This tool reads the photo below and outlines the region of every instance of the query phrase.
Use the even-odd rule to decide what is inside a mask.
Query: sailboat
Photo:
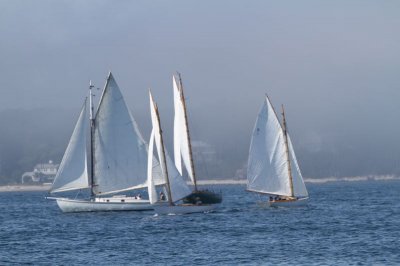
[[[148,189],[149,199],[154,207],[154,211],[158,214],[184,214],[212,211],[217,206],[214,204],[206,204],[202,203],[192,204],[177,204],[180,201],[191,193],[191,191],[181,175],[170,158],[164,146],[160,119],[157,105],[154,101],[150,91],[149,91],[152,126],[153,126],[149,143],[148,164]],[[153,151],[154,141],[155,143],[157,152],[161,167],[162,173],[165,183],[165,188],[167,192],[167,202],[163,202],[157,199],[157,194],[156,192],[154,178],[152,174],[151,160]]]
[[[129,111],[121,92],[113,76],[110,71],[96,112],[94,115],[92,85],[89,86],[89,108],[87,106],[86,99],[64,155],[50,192],[52,194],[70,191],[90,190],[90,198],[81,199],[60,197],[47,197],[56,200],[59,207],[64,212],[109,211],[142,210],[153,210],[149,200],[117,194],[121,192],[147,188],[147,146],[140,133],[136,123]],[[154,169],[155,182],[160,182],[160,177],[159,170]],[[155,168],[159,167],[156,160],[152,160]],[[91,133],[87,133],[89,127]],[[89,118],[87,113],[89,109]]]
[[[183,201],[187,203],[193,203],[200,202],[208,204],[217,204],[222,202],[222,195],[208,190],[199,190],[197,184],[195,169],[194,165],[191,141],[190,137],[187,113],[182,81],[180,74],[178,72],[177,75],[173,75],[174,105],[174,159],[175,165],[181,175],[183,174],[182,167],[182,162],[194,187],[194,191],[187,197]]]
[[[247,172],[247,190],[253,192],[269,195],[269,206],[293,206],[304,205],[308,200],[308,194],[295,154],[291,140],[288,133],[284,109],[282,104],[282,125],[279,121],[275,111],[267,95],[264,103],[258,115],[253,132],[250,147]]]

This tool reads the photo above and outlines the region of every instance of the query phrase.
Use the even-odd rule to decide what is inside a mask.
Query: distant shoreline
[[[374,176],[365,176],[343,177],[336,177],[314,178],[304,178],[305,183],[319,184],[323,184],[333,182],[352,182],[375,181],[381,181],[396,180],[400,180],[399,176],[390,175],[386,175]],[[244,179],[237,180],[233,179],[223,179],[221,180],[199,180],[196,182],[200,185],[212,185],[237,184],[244,185],[248,182]]]
[[[338,177],[316,178],[305,178],[305,183],[318,184],[322,184],[334,182],[354,182],[375,181],[379,181],[400,180],[400,176],[385,175],[380,176],[367,176],[345,177]],[[44,185],[12,185],[0,186],[0,192],[18,192],[41,191],[47,191],[51,189],[51,185],[46,184]],[[199,185],[244,185],[248,182],[243,179],[238,180],[236,179],[222,179],[220,180],[198,180],[197,183]]]
[[[400,180],[400,176],[388,175],[381,175],[373,176],[375,175],[371,175],[367,176],[363,176],[343,177],[336,177],[316,178],[305,178],[304,180],[306,183],[321,184],[333,182],[354,182],[375,181],[383,181],[396,180]]]
[[[0,192],[16,192],[20,191],[20,192],[39,191],[46,191],[50,189],[51,185],[8,185],[4,186],[0,186]]]

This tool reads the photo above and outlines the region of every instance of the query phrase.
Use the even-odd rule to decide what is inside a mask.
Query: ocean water
[[[262,208],[255,203],[260,200],[259,196],[244,191],[245,186],[237,185],[214,186],[222,191],[225,200],[219,210],[213,213],[169,216],[156,216],[150,212],[115,212],[62,214],[55,202],[45,200],[46,192],[12,192],[0,193],[0,265],[17,264],[50,265],[212,265],[400,265],[400,181],[375,181],[373,182],[342,182],[322,184],[308,184],[311,199],[307,207],[287,209]]]

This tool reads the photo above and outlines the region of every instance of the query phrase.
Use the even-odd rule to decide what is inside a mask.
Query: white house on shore
[[[59,164],[54,164],[52,160],[51,160],[47,163],[37,164],[32,172],[25,172],[22,176],[21,180],[22,184],[28,184],[26,183],[33,184],[40,184],[51,183],[53,182],[59,166]]]

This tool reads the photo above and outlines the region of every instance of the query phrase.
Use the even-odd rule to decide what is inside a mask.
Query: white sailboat
[[[149,200],[145,200],[138,197],[130,197],[114,194],[147,187],[147,146],[140,133],[135,121],[131,115],[118,86],[111,73],[109,73],[96,114],[93,114],[92,87],[90,83],[90,111],[89,119],[87,113],[86,100],[81,112],[51,189],[50,194],[85,189],[90,189],[90,199],[75,199],[59,197],[47,197],[56,200],[58,205],[63,212],[104,211],[147,210],[153,210]],[[154,169],[155,182],[161,183],[160,170]],[[157,161],[153,159],[154,167],[159,168]],[[90,126],[90,134],[86,132]],[[111,194],[115,196],[103,197]],[[90,151],[87,155],[88,145]],[[91,138],[87,139],[88,134]]]
[[[252,136],[249,155],[247,173],[247,190],[253,192],[269,195],[269,206],[289,206],[304,205],[308,199],[308,195],[295,154],[291,140],[288,134],[284,110],[282,105],[282,111],[283,121],[281,126],[275,111],[267,95],[265,101],[258,115]]]
[[[157,214],[183,214],[204,212],[213,210],[216,206],[215,204],[178,204],[178,202],[190,194],[191,192],[189,188],[167,153],[164,146],[159,114],[157,106],[152,97],[151,92],[149,92],[150,98],[150,104],[152,125],[153,127],[149,143],[148,178],[148,183],[149,199],[152,204],[154,204],[154,209]],[[155,186],[154,177],[151,170],[151,161],[154,143],[155,141],[157,152],[161,167],[162,175],[165,179],[165,186],[167,193],[168,202],[162,202],[158,201]]]
[[[192,148],[189,130],[185,99],[183,89],[182,79],[178,72],[177,76],[173,75],[174,104],[174,159],[175,165],[180,174],[183,175],[182,162],[194,187],[194,191],[189,196],[184,199],[184,202],[191,203],[196,203],[197,201],[209,204],[217,204],[222,202],[222,195],[208,190],[198,190],[193,157]]]

